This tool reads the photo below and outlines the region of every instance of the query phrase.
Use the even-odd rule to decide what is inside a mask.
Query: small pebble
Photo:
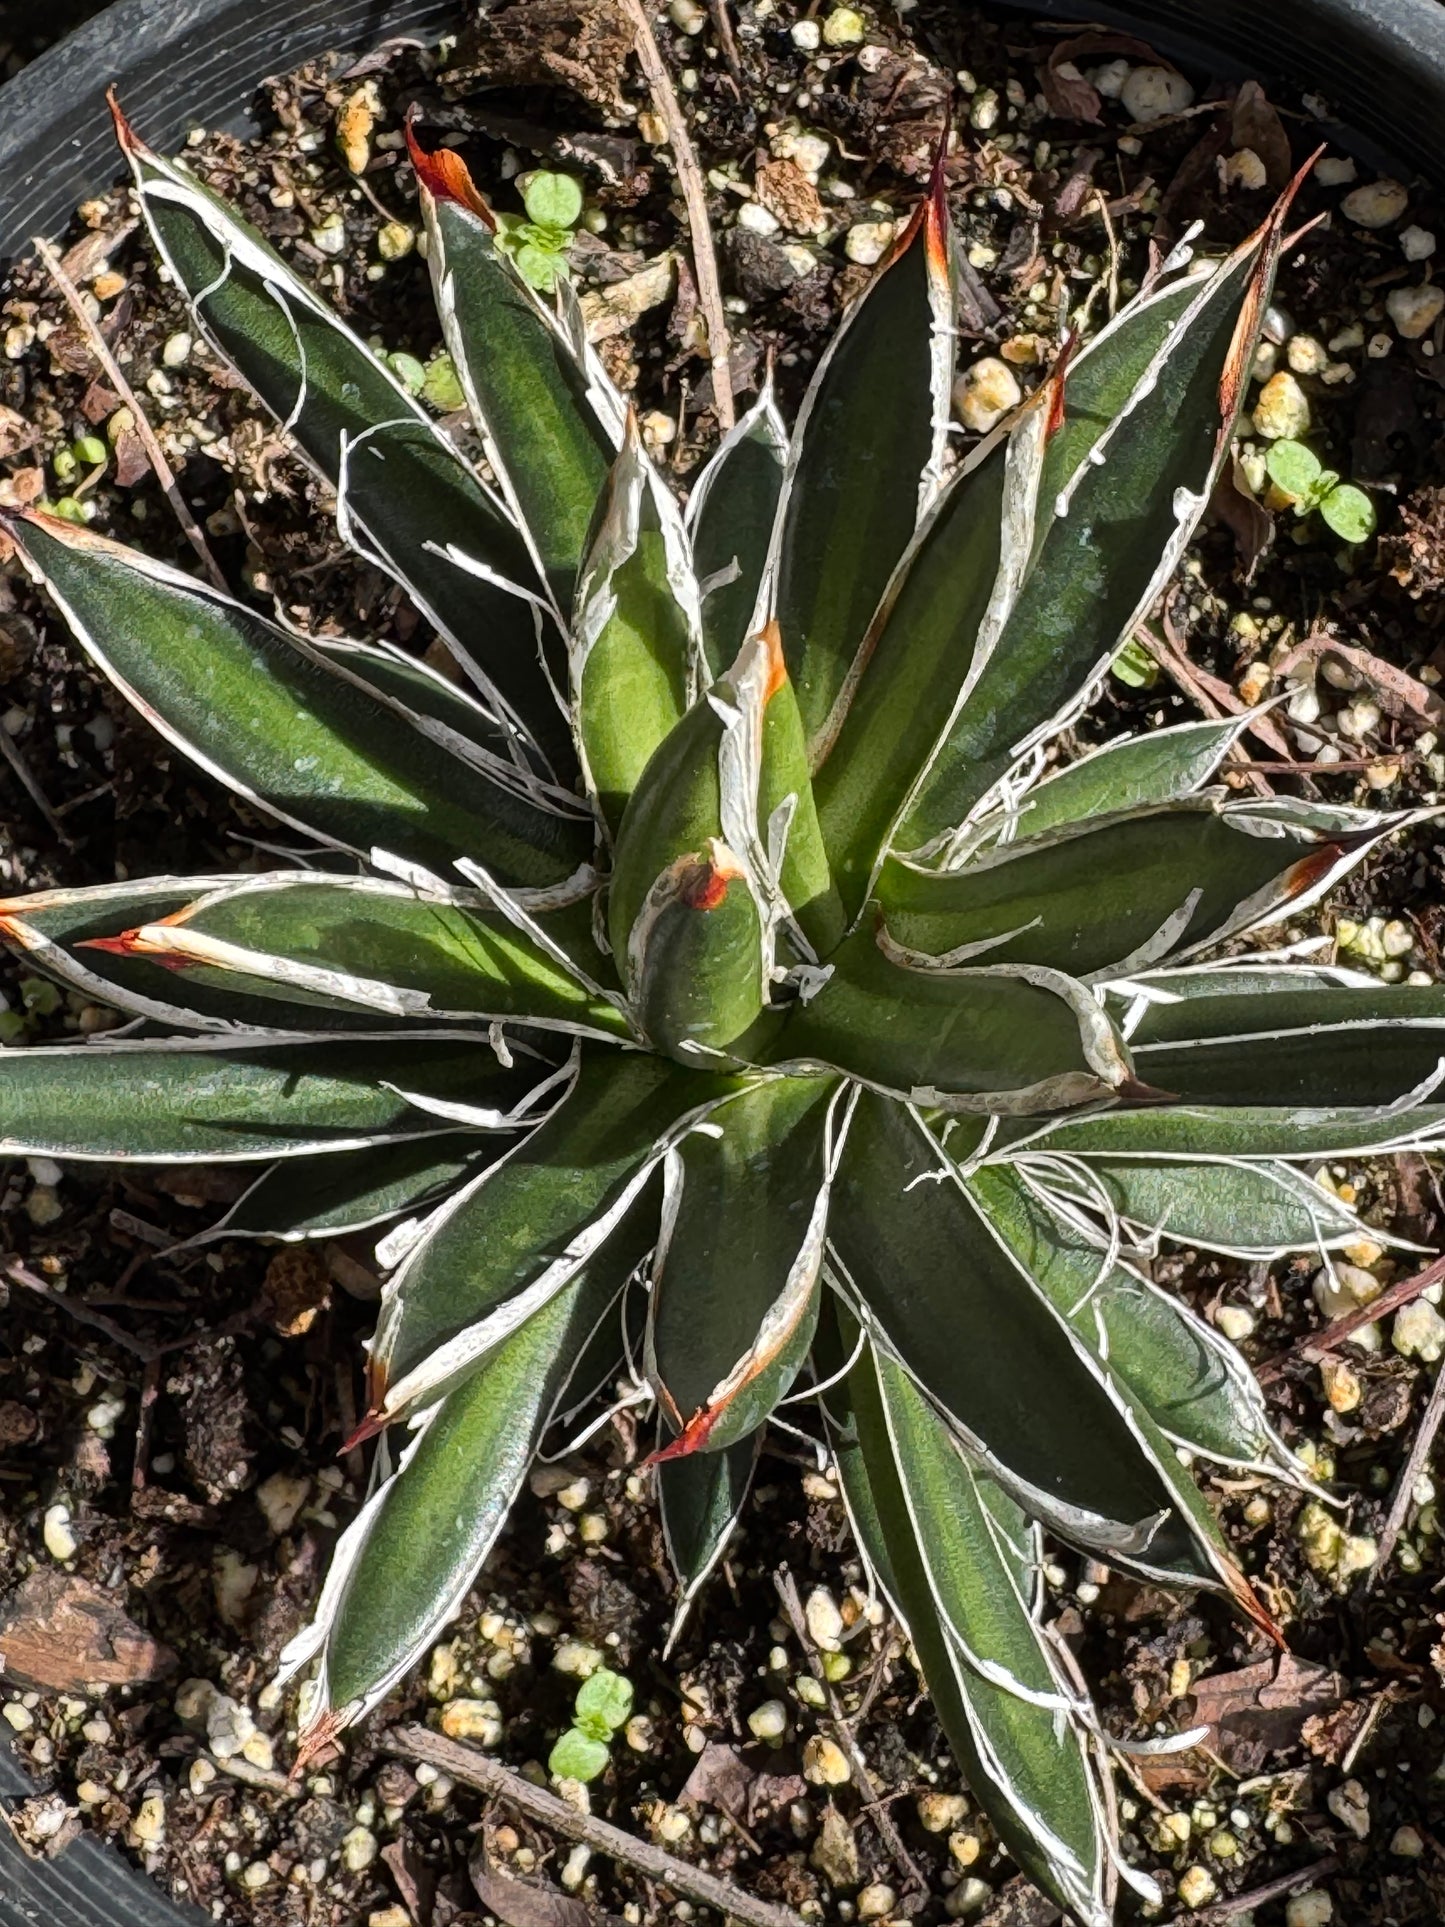
[[[441,1711],[440,1724],[443,1732],[450,1738],[474,1742],[487,1747],[497,1746],[503,1735],[503,1725],[497,1703],[492,1700],[458,1699],[450,1701]]]
[[[164,366],[168,368],[176,368],[182,366],[191,356],[194,346],[193,337],[187,332],[177,332],[168,337],[162,348],[161,359]]]
[[[851,1765],[846,1755],[836,1742],[825,1736],[815,1734],[807,1741],[804,1751],[804,1778],[816,1785],[838,1786],[847,1783],[851,1777]]]
[[[1119,99],[1130,72],[1129,62],[1120,56],[1089,72],[1088,79],[1103,99]],[[1063,63],[1067,66],[1073,63]]]
[[[1290,369],[1301,375],[1321,375],[1328,365],[1329,357],[1324,345],[1311,335],[1304,333],[1298,333],[1291,337],[1286,350],[1286,356]]]
[[[164,1796],[158,1792],[151,1792],[143,1799],[130,1823],[129,1834],[133,1843],[141,1847],[152,1847],[158,1845],[165,1836],[166,1810]]]
[[[1279,369],[1263,386],[1253,408],[1254,431],[1267,440],[1298,439],[1307,434],[1311,423],[1310,404],[1294,373]]]
[[[343,1866],[350,1872],[359,1873],[370,1867],[377,1858],[378,1844],[375,1834],[366,1826],[358,1825],[347,1833],[341,1843],[341,1858]]]
[[[1336,1413],[1343,1415],[1359,1406],[1362,1396],[1362,1387],[1358,1375],[1345,1360],[1334,1358],[1327,1358],[1321,1361],[1321,1378],[1328,1403]]]
[[[818,1587],[811,1592],[807,1600],[804,1614],[809,1634],[815,1645],[823,1652],[837,1651],[844,1628],[842,1616],[836,1601],[827,1589]]]
[[[1397,288],[1390,291],[1385,300],[1386,310],[1398,333],[1407,340],[1419,339],[1432,327],[1445,307],[1445,288],[1432,283],[1409,288]]]
[[[1134,122],[1146,125],[1185,110],[1194,102],[1194,89],[1187,79],[1169,68],[1147,65],[1131,69],[1120,91],[1121,105]]]
[[[947,1832],[967,1816],[968,1801],[963,1795],[929,1790],[918,1796],[916,1807],[920,1823],[926,1831],[933,1833]]]
[[[1285,1910],[1285,1927],[1327,1927],[1333,1918],[1333,1904],[1330,1895],[1323,1890],[1313,1889],[1287,1899]]]
[[[698,0],[670,0],[668,11],[673,25],[683,34],[691,37],[702,33],[707,23],[706,9],[698,4]]]
[[[897,1897],[893,1888],[886,1883],[876,1882],[866,1886],[858,1893],[855,1904],[858,1918],[866,1920],[881,1919],[890,1914],[896,1905]]]
[[[867,23],[862,15],[850,7],[841,6],[834,9],[825,19],[822,29],[822,38],[825,44],[831,47],[842,47],[856,45],[864,40],[867,30]]]
[[[1407,1858],[1418,1858],[1422,1855],[1424,1847],[1423,1837],[1415,1827],[1408,1825],[1403,1825],[1395,1831],[1390,1843],[1390,1852],[1394,1855]]]
[[[310,240],[320,253],[330,257],[338,257],[346,251],[347,237],[344,218],[338,210],[325,217],[325,221],[310,230]]]
[[[848,259],[860,265],[871,266],[879,261],[892,241],[895,223],[885,220],[855,223],[848,229],[844,243],[844,250]]]
[[[65,1563],[74,1558],[78,1548],[78,1540],[71,1526],[71,1515],[67,1505],[57,1502],[48,1507],[43,1518],[42,1536],[46,1550],[57,1562]]]
[[[953,389],[954,407],[962,423],[971,433],[987,433],[1023,398],[1020,384],[1009,365],[997,357],[987,356],[977,361],[956,379]]]
[[[772,1699],[762,1703],[749,1714],[747,1723],[755,1738],[770,1743],[780,1741],[785,1735],[788,1725],[788,1713],[786,1705],[780,1700]]]
[[[1217,1891],[1215,1878],[1207,1868],[1197,1863],[1187,1868],[1180,1877],[1177,1890],[1180,1901],[1187,1907],[1193,1909],[1201,1908],[1214,1898]]]
[[[1398,221],[1405,211],[1409,200],[1408,190],[1399,182],[1387,178],[1355,187],[1342,201],[1340,210],[1343,217],[1354,225],[1372,230],[1382,229]]]
[[[945,1905],[945,1909],[950,1918],[957,1919],[979,1911],[993,1899],[993,1893],[987,1882],[976,1876],[966,1876],[949,1892]]]
[[[412,251],[416,243],[415,230],[406,223],[398,221],[388,221],[380,229],[377,238],[377,251],[383,261],[390,262],[402,259]]]
[[[737,226],[766,237],[772,237],[780,231],[780,224],[776,217],[757,201],[747,201],[740,208],[737,217]]]
[[[1350,1779],[1328,1793],[1326,1803],[1333,1816],[1357,1838],[1363,1840],[1368,1836],[1370,1825],[1369,1796],[1359,1781]]]
[[[1215,1317],[1216,1326],[1227,1339],[1234,1343],[1240,1343],[1254,1332],[1256,1322],[1252,1313],[1242,1306],[1221,1306]]]
[[[1404,258],[1411,263],[1427,259],[1435,253],[1437,243],[1436,234],[1415,224],[1411,224],[1402,230],[1398,238]]]
[[[12,1730],[18,1732],[25,1731],[33,1726],[33,1715],[19,1700],[6,1703],[3,1709],[3,1717]]]
[[[1354,181],[1357,177],[1356,163],[1352,158],[1343,156],[1323,156],[1316,165],[1314,171],[1316,180],[1324,187],[1340,186]]]
[[[1395,1351],[1406,1357],[1416,1357],[1426,1364],[1436,1363],[1445,1352],[1445,1321],[1433,1307],[1423,1300],[1416,1300],[1397,1312],[1392,1325],[1391,1342]]]
[[[805,19],[795,22],[790,31],[790,36],[794,45],[798,50],[809,53],[817,51],[821,41],[821,27],[816,19]]]
[[[1267,185],[1268,173],[1264,163],[1253,149],[1245,147],[1226,157],[1222,157],[1220,163],[1221,180],[1226,190],[1236,189],[1247,192],[1257,191]]]

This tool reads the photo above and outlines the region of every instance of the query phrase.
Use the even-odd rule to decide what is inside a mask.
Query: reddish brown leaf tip
[[[106,89],[105,99],[112,117],[115,135],[122,152],[128,156],[147,152],[146,144],[136,132],[121,108],[114,84]]]
[[[1044,432],[1046,443],[1054,437],[1064,425],[1067,417],[1066,384],[1068,371],[1079,345],[1079,335],[1076,329],[1070,328],[1065,336],[1057,359],[1046,384],[1048,390],[1047,413]]]
[[[452,150],[442,147],[429,152],[422,147],[414,132],[412,119],[409,115],[404,126],[411,161],[421,187],[437,202],[450,202],[462,206],[482,220],[490,232],[495,230],[496,222],[492,211],[476,187],[463,160]]]
[[[667,1444],[656,1449],[643,1463],[643,1470],[659,1464],[689,1456],[705,1448],[709,1436],[721,1414],[721,1407],[705,1407],[699,1409],[684,1427],[681,1433]]]
[[[389,1415],[376,1411],[369,1411],[338,1449],[337,1457],[341,1457],[384,1431],[390,1423]]]
[[[726,900],[729,878],[709,863],[701,863],[691,875],[684,879],[681,889],[681,899],[687,907],[702,911],[711,911],[721,906]]]
[[[181,972],[191,966],[192,959],[165,951],[156,942],[142,940],[139,926],[113,936],[76,941],[75,949],[91,949],[120,956],[138,956],[161,967]]]
[[[768,703],[788,681],[788,674],[782,646],[781,630],[776,618],[770,618],[760,633],[760,639],[765,645],[768,655],[768,678],[764,694],[764,704]]]
[[[328,1711],[310,1724],[300,1736],[295,1759],[288,1775],[288,1783],[295,1784],[313,1764],[324,1758],[331,1759],[339,1753],[338,1737],[342,1727],[342,1718],[338,1712]]]

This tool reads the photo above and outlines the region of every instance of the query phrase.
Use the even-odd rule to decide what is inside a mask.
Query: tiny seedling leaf
[[[1266,456],[1266,468],[1270,478],[1280,490],[1300,501],[1311,502],[1322,473],[1320,461],[1308,447],[1296,440],[1282,439],[1271,444]]]
[[[1330,491],[1320,505],[1321,516],[1332,531],[1347,543],[1359,543],[1369,538],[1376,529],[1376,514],[1370,497],[1362,490],[1351,484],[1344,484]]]
[[[579,1690],[576,1700],[577,1725],[585,1732],[598,1731],[599,1737],[607,1737],[624,1725],[630,1716],[634,1697],[633,1687],[628,1679],[603,1666],[589,1676]]]
[[[566,230],[575,227],[583,209],[583,193],[579,184],[572,176],[546,171],[538,171],[529,177],[522,189],[522,197],[529,219],[540,226]]]
[[[555,1778],[589,1782],[597,1778],[607,1767],[609,1755],[607,1745],[574,1726],[563,1733],[552,1749],[548,1763],[549,1771]]]

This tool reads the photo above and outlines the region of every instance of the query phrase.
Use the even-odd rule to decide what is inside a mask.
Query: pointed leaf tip
[[[467,209],[483,221],[489,231],[495,231],[496,219],[491,209],[476,187],[462,158],[452,150],[444,147],[429,151],[423,148],[415,135],[412,116],[408,114],[404,129],[410,158],[420,186],[436,202],[450,201]]]
[[[768,676],[763,695],[764,706],[771,701],[788,680],[788,673],[782,645],[781,628],[776,618],[770,618],[758,635],[766,650],[768,659]]]
[[[118,145],[127,156],[147,151],[145,145],[125,115],[120,105],[116,88],[114,83],[106,89],[105,100],[111,114]]]

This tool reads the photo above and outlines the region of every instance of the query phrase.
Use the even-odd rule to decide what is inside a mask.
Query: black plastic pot
[[[254,124],[249,111],[259,82],[330,50],[368,47],[401,32],[436,38],[464,16],[462,0],[115,0],[92,20],[41,56],[0,89],[0,256],[14,256],[34,234],[54,234],[64,227],[78,201],[117,177],[116,153],[103,98],[106,86],[116,83],[128,114],[162,152],[178,148],[190,127],[203,125],[241,131]]]

